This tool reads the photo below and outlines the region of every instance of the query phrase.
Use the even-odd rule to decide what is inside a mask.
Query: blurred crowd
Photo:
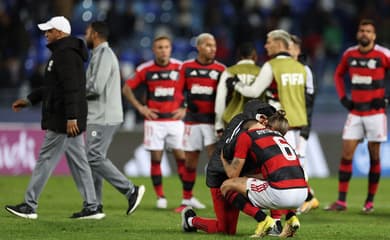
[[[333,72],[343,50],[354,44],[357,24],[362,17],[375,19],[377,26],[377,42],[389,48],[390,42],[390,31],[385,31],[390,25],[390,0],[365,1],[361,0],[217,0],[210,1],[204,0],[66,0],[0,0],[0,107],[8,106],[10,102],[30,89],[40,85],[44,66],[49,54],[45,46],[46,40],[35,24],[48,20],[53,15],[64,15],[71,20],[73,35],[83,37],[87,24],[95,20],[104,20],[109,24],[111,32],[109,41],[120,61],[123,80],[127,79],[139,63],[152,58],[151,45],[154,36],[163,33],[173,37],[173,57],[183,60],[195,57],[194,37],[202,32],[211,32],[217,39],[217,60],[229,66],[236,61],[236,47],[243,41],[255,41],[260,58],[259,62],[260,66],[265,60],[264,43],[268,31],[281,28],[301,37],[303,41],[303,49],[317,79],[319,93],[324,92],[335,95],[333,80]]]

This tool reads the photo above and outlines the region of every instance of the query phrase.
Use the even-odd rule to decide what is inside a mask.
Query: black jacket
[[[42,101],[42,122],[41,120],[42,129],[48,129],[60,133],[66,133],[66,128],[67,120],[76,119],[81,133],[86,127],[87,109],[86,92],[85,88],[86,82],[84,66],[84,62],[88,59],[88,52],[82,40],[70,36],[58,40],[47,45],[51,51],[52,55],[47,64],[44,79],[43,86],[37,89],[28,95],[28,98],[33,105]]]

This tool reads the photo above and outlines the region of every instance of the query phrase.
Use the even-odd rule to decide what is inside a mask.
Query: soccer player
[[[134,77],[128,79],[122,89],[123,94],[132,105],[145,117],[144,126],[144,144],[146,149],[150,151],[151,155],[151,177],[154,189],[157,196],[157,208],[163,209],[167,208],[168,203],[163,190],[162,180],[161,163],[164,147],[171,149],[176,160],[179,175],[182,180],[182,177],[184,168],[185,156],[182,145],[184,132],[184,124],[182,120],[185,114],[185,109],[182,105],[183,99],[183,84],[180,83],[179,72],[179,68],[182,62],[171,57],[172,46],[170,38],[166,36],[157,36],[153,42],[153,51],[155,59],[146,62],[137,67]],[[146,105],[136,98],[132,90],[141,84],[145,84],[147,88],[147,94]]]
[[[206,206],[193,197],[193,189],[196,178],[196,169],[198,164],[200,152],[205,146],[207,153],[209,159],[215,149],[216,138],[214,125],[215,121],[215,100],[217,85],[220,77],[225,68],[223,64],[215,60],[216,48],[217,48],[214,36],[208,33],[202,33],[197,37],[196,44],[198,52],[196,59],[187,60],[182,65],[180,71],[180,79],[185,84],[187,107],[186,115],[184,120],[185,124],[184,141],[183,143],[185,152],[186,160],[185,167],[183,173],[183,178],[184,186],[182,203],[175,211],[180,212],[187,206],[192,206],[195,208],[204,208]]]
[[[221,187],[222,194],[227,198],[238,193],[247,197],[253,205],[263,209],[296,209],[303,203],[307,196],[308,191],[303,169],[294,150],[280,132],[269,129],[257,119],[248,123],[249,129],[238,136],[233,159],[231,163],[227,162],[223,157],[221,157],[224,168],[230,179],[226,180]],[[295,210],[290,210],[286,216],[286,222],[282,232],[278,237],[291,237],[300,226],[299,221],[295,214]],[[273,228],[274,220],[263,212],[259,212],[262,219],[259,223],[253,237],[263,237]],[[247,161],[250,161],[252,165],[256,166],[253,177],[240,177],[241,171]]]
[[[385,97],[385,75],[390,66],[390,50],[375,43],[376,35],[374,21],[367,19],[363,19],[359,24],[357,34],[357,45],[349,48],[343,53],[341,60],[336,69],[334,77],[337,92],[342,105],[349,111],[343,132],[342,156],[339,168],[339,176],[338,197],[337,201],[324,209],[330,211],[342,211],[347,209],[346,197],[348,192],[349,184],[352,174],[352,159],[357,146],[363,138],[367,138],[370,163],[368,182],[368,193],[362,210],[365,214],[374,211],[374,198],[378,188],[381,170],[380,161],[380,143],[387,140],[387,118],[385,114],[385,108],[387,105],[387,101]],[[344,76],[348,71],[351,88],[350,94],[347,93],[344,81]]]
[[[260,67],[256,65],[257,57],[256,49],[252,43],[247,42],[240,45],[238,50],[239,60],[236,64],[226,69],[222,74],[218,84],[216,95],[215,114],[215,128],[218,135],[220,138],[226,126],[234,116],[243,111],[243,107],[246,102],[252,98],[243,97],[238,91],[228,91],[226,84],[226,79],[231,78],[235,78],[249,85],[253,82],[260,71]]]
[[[195,231],[198,229],[210,233],[220,233],[234,235],[236,232],[239,210],[243,210],[248,215],[252,217],[258,222],[262,221],[262,210],[254,206],[243,196],[239,194],[235,194],[226,200],[223,196],[220,188],[223,182],[228,178],[221,162],[221,152],[226,159],[233,159],[234,149],[237,137],[242,131],[248,130],[245,121],[256,118],[256,115],[262,116],[261,120],[265,122],[267,116],[269,127],[277,129],[285,134],[289,126],[284,117],[281,121],[275,114],[275,109],[271,106],[258,100],[250,100],[244,106],[244,112],[236,115],[228,124],[217,144],[216,150],[213,154],[207,167],[206,184],[210,188],[216,219],[206,218],[197,216],[194,210],[189,207],[185,208],[182,212],[182,226],[184,231],[189,232]],[[250,164],[251,163],[247,161],[241,173],[243,175],[250,174],[255,167]]]

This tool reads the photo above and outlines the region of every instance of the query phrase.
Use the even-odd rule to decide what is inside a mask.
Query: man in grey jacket
[[[123,175],[107,157],[107,152],[114,134],[119,127],[123,120],[123,114],[121,96],[121,82],[119,66],[116,56],[110,47],[107,41],[108,33],[108,26],[103,22],[97,21],[90,24],[86,30],[85,37],[88,48],[92,49],[92,55],[86,73],[87,80],[86,85],[88,104],[87,131],[86,130],[87,148],[87,157],[92,170],[96,194],[99,205],[98,210],[103,213],[102,196],[102,189],[103,177],[128,199],[128,205],[127,214],[131,214],[137,207],[141,201],[145,191],[144,185],[138,186],[134,185],[127,177]]]

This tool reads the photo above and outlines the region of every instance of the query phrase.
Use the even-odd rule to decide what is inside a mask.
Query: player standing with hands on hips
[[[345,51],[337,68],[334,77],[336,89],[340,100],[342,104],[349,112],[346,122],[344,126],[343,135],[342,156],[339,168],[339,178],[338,197],[337,201],[324,209],[328,211],[342,211],[347,209],[346,199],[350,181],[352,174],[352,160],[356,148],[363,138],[367,138],[370,163],[368,178],[368,193],[362,211],[368,213],[374,211],[374,197],[378,188],[381,170],[380,159],[380,143],[387,141],[387,118],[385,112],[387,101],[385,97],[385,75],[390,66],[390,50],[375,43],[376,35],[374,21],[367,19],[363,19],[359,24],[357,35],[358,45],[349,48]],[[344,81],[344,75],[349,72],[349,79],[351,83],[351,92],[349,97],[346,91]]]
[[[182,144],[184,132],[184,124],[182,120],[185,114],[185,109],[182,105],[183,99],[183,84],[180,84],[179,73],[179,68],[182,62],[176,59],[171,57],[172,47],[172,41],[167,35],[155,36],[152,47],[154,59],[145,62],[138,66],[133,77],[127,80],[122,89],[123,94],[126,98],[145,118],[144,125],[144,144],[146,149],[150,151],[151,160],[151,165],[150,174],[154,190],[157,196],[156,207],[160,209],[165,209],[169,206],[164,192],[161,165],[164,149],[171,149],[177,164],[178,173],[181,181],[184,169],[185,157]],[[142,84],[146,85],[146,101],[145,106],[141,100],[132,91]]]

